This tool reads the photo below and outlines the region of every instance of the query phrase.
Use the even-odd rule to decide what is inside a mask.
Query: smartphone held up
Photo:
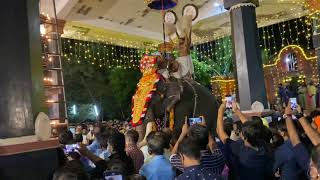
[[[231,96],[227,96],[225,99],[226,104],[226,108],[228,109],[232,109],[232,104],[234,100],[235,99]]]
[[[200,117],[194,118],[189,118],[187,119],[187,123],[190,127],[191,126],[195,124],[201,124],[203,122],[203,118],[201,115]]]
[[[290,98],[289,100],[291,105],[291,109],[295,110],[295,108],[296,110],[298,106],[297,102],[297,98]]]

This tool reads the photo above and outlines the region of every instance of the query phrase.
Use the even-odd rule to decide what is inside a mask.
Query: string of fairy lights
[[[156,50],[154,47],[149,49],[145,48],[139,48],[136,46],[118,46],[111,41],[89,41],[72,39],[62,38],[62,46],[64,59],[69,62],[78,63],[86,63],[98,66],[102,68],[121,68],[126,69],[137,68],[141,57],[145,54]],[[274,58],[281,49],[286,46],[292,44],[298,44],[308,50],[310,50],[312,46],[312,20],[309,16],[305,16],[299,18],[260,28],[259,29],[260,45],[264,64],[271,64]],[[199,44],[193,46],[192,51],[196,54],[196,58],[200,61],[205,61],[210,68],[215,68],[220,72],[212,75],[229,75],[228,70],[233,70],[230,68],[232,61],[232,42],[230,36],[224,36],[213,41],[209,41]]]
[[[72,39],[62,38],[61,42],[63,51],[63,56],[65,60],[69,63],[77,63],[75,64],[85,63],[97,66],[101,68],[119,68],[128,69],[137,68],[140,60],[143,55],[146,51],[145,50],[128,47],[114,45],[114,44],[109,42],[93,41],[87,41]]]
[[[260,47],[262,52],[262,56],[263,64],[270,69],[274,84],[274,90],[278,83],[286,83],[291,78],[286,78],[287,74],[285,73],[278,73],[282,71],[274,63],[275,60],[280,51],[291,45],[303,48],[303,55],[308,57],[314,55],[312,51],[310,51],[312,47],[312,18],[305,16],[293,20],[281,22],[277,24],[272,25],[259,28]],[[233,77],[232,69],[233,65],[232,55],[231,40],[230,36],[215,40],[214,42],[205,43],[198,45],[196,49],[197,59],[205,61],[216,70],[213,72],[219,72],[212,75],[215,76],[222,74],[222,79],[219,79],[218,86],[216,82],[213,87],[213,93],[218,94],[225,95],[233,92],[230,92],[233,86],[235,92],[236,85],[234,81],[230,81]],[[300,69],[297,73],[299,78],[299,82],[305,81],[305,73],[303,69]],[[312,72],[312,78],[320,78],[317,75],[317,67],[313,65]]]

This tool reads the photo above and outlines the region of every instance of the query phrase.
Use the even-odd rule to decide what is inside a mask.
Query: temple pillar
[[[35,118],[39,112],[45,111],[43,77],[43,72],[41,56],[40,30],[39,7],[39,0],[11,0],[9,1],[3,1],[0,7],[0,17],[1,21],[0,35],[1,39],[0,48],[0,126],[0,179],[13,180],[27,179],[38,180],[48,179],[53,170],[57,168],[58,164],[58,152],[59,144],[56,139],[40,140],[35,133]]]
[[[253,102],[258,101],[262,103],[266,109],[268,106],[265,85],[260,47],[259,46],[258,31],[256,21],[256,12],[255,10],[258,5],[258,0],[224,0],[224,8],[230,10],[231,25],[233,46],[233,55],[236,67],[236,71],[235,73],[237,81],[238,87],[238,99],[240,106],[242,110],[251,110],[251,106]]]
[[[0,15],[1,23],[0,34],[1,38],[0,53],[1,64],[0,77],[0,138],[7,138],[30,135],[34,135],[34,118],[43,106],[43,95],[42,72],[39,21],[39,17],[38,0],[11,0],[9,1],[4,1],[0,8]]]

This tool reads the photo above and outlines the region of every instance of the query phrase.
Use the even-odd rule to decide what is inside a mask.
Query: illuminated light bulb
[[[40,24],[40,33],[42,36],[46,34],[46,30],[44,24]]]
[[[50,99],[45,102],[49,103],[54,103],[55,101],[51,99]]]

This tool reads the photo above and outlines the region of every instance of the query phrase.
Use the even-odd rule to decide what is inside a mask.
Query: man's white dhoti
[[[184,77],[189,73],[191,74],[189,75],[193,75],[194,73],[194,68],[191,57],[190,55],[187,56],[179,57],[175,60],[179,63],[179,68],[177,72],[171,74],[174,76],[174,77],[180,79]]]
[[[166,69],[161,69],[157,71],[166,79],[168,79],[170,76],[169,71]]]

